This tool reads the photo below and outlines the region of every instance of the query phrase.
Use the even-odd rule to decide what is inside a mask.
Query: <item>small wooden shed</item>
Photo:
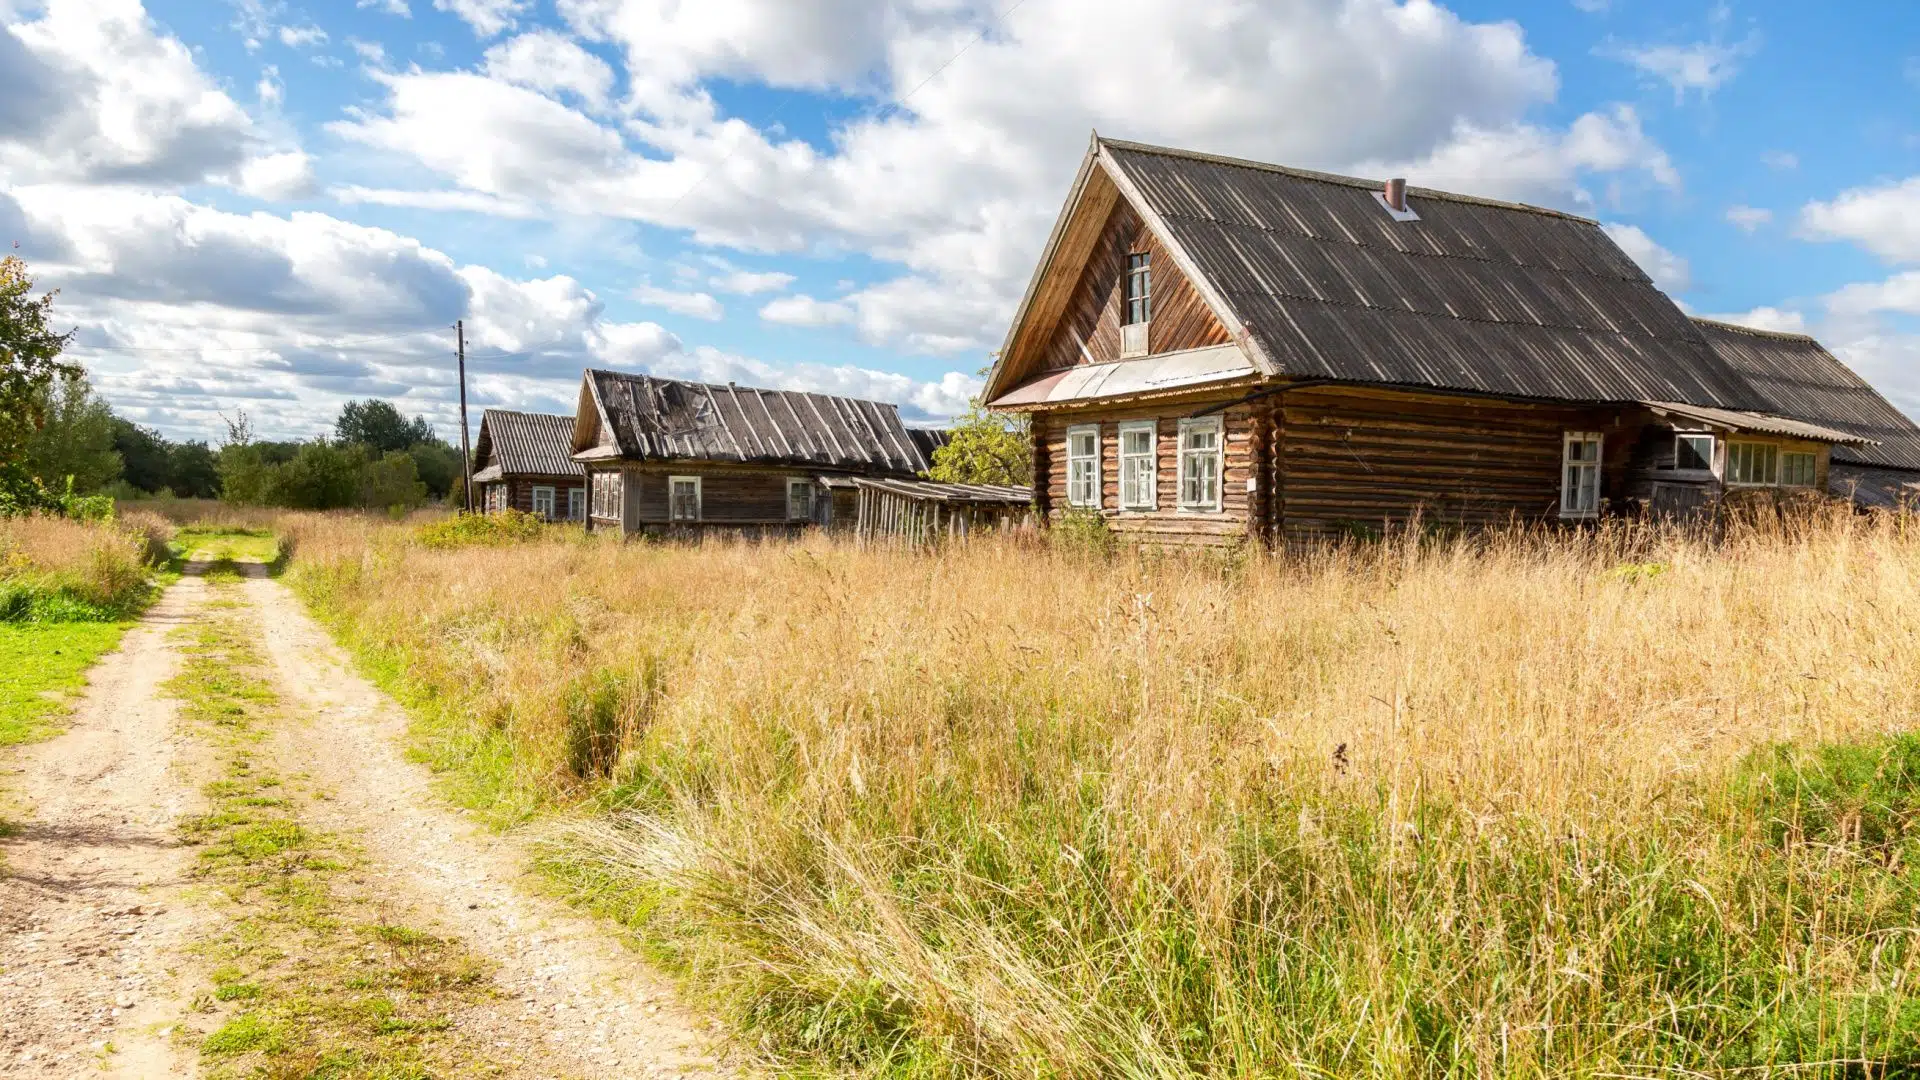
[[[1030,487],[943,483],[930,481],[856,477],[849,480],[857,491],[856,534],[862,540],[893,539],[915,544],[929,543],[987,532],[1008,532],[1029,520],[1033,493]]]

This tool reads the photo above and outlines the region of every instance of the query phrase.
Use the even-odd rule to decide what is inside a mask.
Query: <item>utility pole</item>
[[[464,473],[463,498],[465,512],[471,514],[473,509],[472,477],[473,473],[470,447],[464,360],[464,320],[457,320],[456,325],[460,402],[460,408],[463,466]]]

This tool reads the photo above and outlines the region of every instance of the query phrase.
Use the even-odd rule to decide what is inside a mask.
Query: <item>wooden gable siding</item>
[[[675,476],[698,476],[701,480],[701,524],[726,525],[758,525],[787,523],[787,479],[794,478],[812,479],[813,473],[799,470],[770,470],[687,463],[683,466],[631,468],[625,473],[630,520],[642,525],[669,525],[669,478]]]
[[[1178,268],[1171,254],[1125,201],[1116,203],[1048,342],[1040,367],[1047,370],[1120,360],[1120,332],[1123,303],[1123,284],[1129,253],[1150,253],[1152,314],[1149,325],[1149,351],[1154,354],[1228,343],[1231,336]]]
[[[1252,411],[1241,405],[1223,413],[1222,509],[1218,513],[1186,511],[1178,508],[1178,421],[1207,406],[1206,400],[1171,406],[1163,403],[1090,412],[1036,414],[1033,419],[1034,438],[1041,444],[1035,460],[1043,465],[1035,484],[1044,489],[1047,512],[1055,522],[1068,511],[1066,431],[1071,427],[1099,424],[1101,513],[1116,534],[1128,541],[1157,545],[1216,546],[1244,541],[1248,531],[1249,495],[1246,484],[1253,470],[1251,453]],[[1150,511],[1120,510],[1120,457],[1119,426],[1123,421],[1156,419],[1157,509]]]
[[[1275,406],[1274,509],[1281,532],[1290,541],[1376,530],[1411,519],[1416,513],[1434,524],[1487,525],[1514,519],[1558,518],[1565,432],[1596,431],[1603,435],[1603,498],[1617,497],[1638,432],[1621,430],[1613,411],[1471,399],[1328,389],[1289,393]]]

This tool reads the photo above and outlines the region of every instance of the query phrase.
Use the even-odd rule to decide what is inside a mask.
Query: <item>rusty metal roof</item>
[[[571,459],[571,438],[574,425],[574,417],[487,409],[484,413],[474,450],[475,482],[484,482],[515,475],[551,477],[584,476],[584,467]]]
[[[1592,220],[1543,209],[1410,187],[1408,195],[1418,221],[1396,221],[1374,196],[1374,182],[1101,139],[1124,190],[1131,188],[1242,325],[1272,375],[1475,391],[1515,397],[1618,403],[1658,400],[1745,410],[1767,410],[1766,402],[1711,351],[1698,328]]]
[[[1027,505],[1032,499],[1031,487],[948,483],[920,480],[904,480],[860,478],[853,481],[856,487],[885,492],[916,500],[955,504]]]
[[[1744,378],[1762,398],[1767,411],[1830,426],[1874,442],[1872,446],[1834,446],[1834,460],[1920,470],[1920,427],[1812,338],[1804,335],[1757,330],[1709,320],[1695,320],[1718,356]]]
[[[884,475],[913,475],[931,467],[927,451],[903,423],[894,404],[812,393],[693,382],[590,369],[584,374],[605,426],[600,454],[581,446],[581,457],[613,457],[637,461],[713,461],[825,468]]]

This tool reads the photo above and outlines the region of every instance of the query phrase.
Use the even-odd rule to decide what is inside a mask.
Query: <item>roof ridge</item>
[[[590,375],[602,375],[629,381],[645,379],[658,383],[668,383],[711,390],[729,390],[763,393],[811,395],[823,398],[846,401],[865,402],[898,410],[897,403],[803,389],[785,389],[734,383],[716,383],[666,377],[642,373],[621,372],[604,369],[588,368],[585,372]]]
[[[1689,319],[1694,323],[1718,328],[1757,337],[1810,342],[1819,346],[1819,340],[1808,333],[1764,329],[1712,318],[1689,315]]]
[[[1374,191],[1383,188],[1384,182],[1341,174],[1281,165],[1249,159],[1096,136],[1101,145],[1118,149],[1271,172],[1307,180]],[[1530,213],[1569,220],[1599,227],[1601,223],[1596,219],[1541,206],[1410,185],[1406,193],[1423,197]]]

